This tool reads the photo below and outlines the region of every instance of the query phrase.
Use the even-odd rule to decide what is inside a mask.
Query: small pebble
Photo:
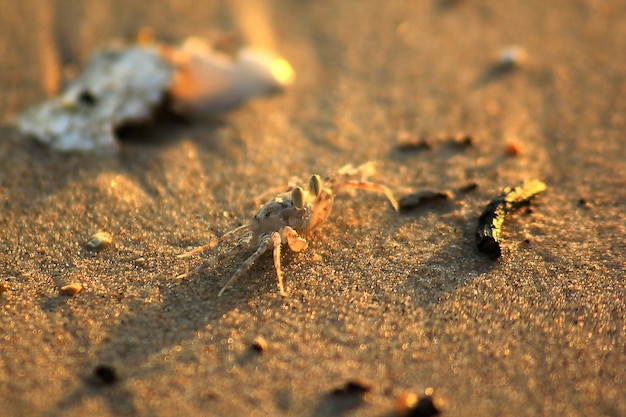
[[[93,374],[96,378],[98,382],[104,385],[111,385],[115,384],[118,380],[118,376],[116,370],[112,366],[108,365],[99,365],[94,369]]]
[[[396,399],[395,406],[395,410],[397,415],[404,417],[409,415],[409,414],[416,405],[418,401],[418,395],[411,392],[403,394]]]
[[[591,208],[593,203],[584,198],[579,198],[577,202],[577,203],[580,207],[587,208]]]
[[[434,389],[430,388],[426,388],[424,397],[419,398],[417,394],[413,393],[407,393],[402,395],[396,400],[395,409],[397,415],[403,417],[430,417],[440,415],[442,403],[439,399],[433,396]]]
[[[259,352],[263,352],[267,350],[268,346],[268,343],[266,339],[262,336],[256,336],[252,343],[252,349]]]
[[[498,65],[501,69],[512,69],[518,67],[526,62],[528,58],[528,53],[523,47],[519,46],[510,46],[502,49],[499,54]]]
[[[9,288],[8,283],[4,282],[3,282],[1,283],[0,284],[0,293],[6,292]]]
[[[112,243],[112,239],[111,235],[107,232],[103,231],[100,231],[93,235],[92,235],[86,244],[86,248],[94,250],[95,249],[100,249]]]
[[[72,283],[61,287],[61,293],[65,295],[72,296],[81,292],[83,287],[80,283]]]
[[[515,157],[521,155],[523,152],[522,148],[520,144],[516,142],[511,142],[506,145],[505,151],[508,156]]]

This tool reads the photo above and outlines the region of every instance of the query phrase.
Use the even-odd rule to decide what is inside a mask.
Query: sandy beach
[[[392,1],[384,2],[224,1],[48,1],[4,1],[0,20],[0,414],[7,416],[394,416],[397,398],[409,391],[421,395],[430,387],[442,416],[626,416],[626,364],[626,4],[621,1]],[[142,28],[150,28],[156,39],[173,44],[195,35],[216,43],[233,41],[278,53],[292,63],[296,82],[280,94],[252,100],[225,114],[185,121],[169,118],[123,132],[116,155],[60,153],[20,134],[13,123],[19,112],[58,93],[66,78],[80,70],[91,54],[110,45],[133,42]],[[279,294],[271,255],[263,256],[219,298],[218,293],[251,251],[182,279],[177,277],[233,244],[182,260],[178,256],[250,221],[262,202],[290,183],[306,184],[312,173],[325,178],[347,164],[357,165],[376,160],[375,182],[388,186],[398,198],[423,190],[445,192],[449,199],[429,201],[414,209],[396,212],[382,194],[357,190],[337,194],[329,221],[304,235],[309,247],[298,254],[283,246],[282,262],[287,298]],[[504,189],[528,179],[541,179],[548,188],[504,221],[500,257],[494,260],[477,250],[474,233],[481,211]],[[111,234],[111,245],[91,251],[85,243],[99,230]],[[501,52],[516,45],[528,57],[503,64]],[[82,291],[68,296],[61,288],[78,283]]]

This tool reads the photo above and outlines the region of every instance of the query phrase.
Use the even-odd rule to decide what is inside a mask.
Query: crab
[[[311,175],[307,188],[296,187],[279,194],[260,208],[249,223],[236,228],[200,247],[178,256],[178,258],[186,258],[207,250],[213,249],[233,236],[240,234],[237,244],[229,251],[216,256],[204,263],[177,277],[183,278],[207,269],[212,266],[230,259],[246,249],[255,250],[233,274],[219,292],[218,297],[239,277],[245,273],[264,253],[273,247],[273,258],[279,291],[282,296],[286,296],[281,265],[281,248],[284,243],[294,252],[300,252],[308,248],[308,242],[300,235],[306,233],[325,222],[331,212],[335,195],[342,189],[349,188],[383,193],[397,212],[398,204],[390,189],[383,185],[364,180],[374,172],[374,166],[371,161],[355,168],[347,164],[335,174],[323,179],[318,175]],[[362,180],[355,180],[360,174]]]

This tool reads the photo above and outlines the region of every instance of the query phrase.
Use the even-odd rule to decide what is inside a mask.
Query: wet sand
[[[407,2],[313,2],[273,1],[253,9],[210,2],[198,8],[184,1],[26,1],[4,3],[0,15],[0,200],[0,388],[3,416],[211,415],[391,416],[397,396],[433,387],[445,416],[626,415],[626,286],[625,282],[626,180],[626,7],[621,1]],[[142,26],[152,27],[158,39],[174,42],[192,34],[217,39],[232,32],[247,44],[274,49],[292,62],[298,79],[284,94],[252,101],[225,115],[188,122],[170,120],[126,133],[118,156],[59,154],[21,136],[9,123],[16,113],[56,92],[67,69],[80,68],[92,52],[116,40],[131,40]],[[380,194],[357,192],[338,195],[329,221],[305,236],[310,244],[305,252],[282,254],[287,298],[279,296],[271,257],[264,257],[218,299],[218,292],[246,255],[185,279],[175,278],[211,255],[179,260],[176,256],[249,220],[258,207],[257,197],[298,177],[329,174],[348,163],[358,164],[378,160],[376,180],[389,186],[400,197],[419,190],[450,190],[455,198],[397,214]],[[530,178],[542,179],[548,189],[504,222],[501,258],[495,261],[477,251],[473,232],[482,209],[504,188]],[[499,50],[514,43],[528,50],[528,61],[510,72],[494,68]],[[114,243],[101,251],[88,251],[84,243],[99,230],[109,231]],[[398,150],[396,142],[405,138],[426,139],[430,146],[414,151]],[[460,132],[472,135],[472,145],[462,147],[447,140]],[[367,393],[334,391],[351,381],[360,381]],[[71,297],[60,288],[78,282],[84,289]],[[260,353],[251,346],[260,335],[268,346]],[[458,191],[472,182],[478,186],[474,191]]]

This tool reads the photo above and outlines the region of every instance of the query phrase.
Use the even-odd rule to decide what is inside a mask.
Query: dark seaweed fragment
[[[400,151],[406,152],[413,151],[421,151],[430,150],[432,147],[431,143],[427,140],[423,138],[419,138],[411,135],[401,135],[400,139],[396,142],[396,148]]]
[[[349,380],[343,385],[339,387],[333,389],[329,394],[336,396],[341,396],[362,395],[370,391],[372,389],[368,383],[358,380]]]
[[[458,191],[458,192],[463,193],[468,193],[477,190],[479,187],[478,183],[474,182],[470,182],[465,185],[459,188]]]
[[[490,202],[478,219],[478,223],[475,234],[477,247],[480,252],[484,253],[494,260],[501,256],[500,239],[502,228],[505,218],[510,212],[514,211],[521,206],[527,204],[532,197],[546,189],[546,185],[541,181],[535,179],[524,183],[516,188],[506,187],[502,193]]]
[[[488,204],[478,220],[478,225],[476,231],[476,242],[479,251],[487,255],[494,260],[501,256],[501,251],[499,243],[500,239],[501,228],[505,215],[505,208],[506,204],[504,196],[499,196]]]
[[[444,192],[428,190],[423,190],[408,195],[403,197],[399,201],[399,210],[411,210],[416,208],[426,203],[434,201],[445,200],[449,200],[453,198],[449,192]]]

